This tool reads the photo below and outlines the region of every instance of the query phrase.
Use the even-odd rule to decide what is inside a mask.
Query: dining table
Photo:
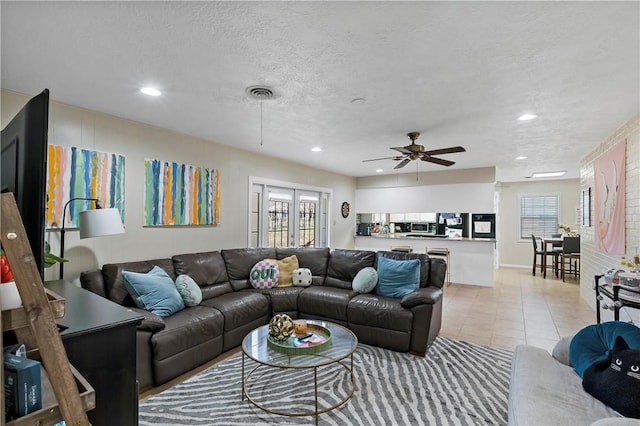
[[[547,253],[552,252],[554,244],[563,244],[563,237],[551,237],[549,238],[541,238],[542,244],[542,249],[544,253],[542,257],[543,278],[546,278],[547,266]],[[556,271],[556,277],[558,277],[557,269]],[[550,250],[547,249],[550,247]]]

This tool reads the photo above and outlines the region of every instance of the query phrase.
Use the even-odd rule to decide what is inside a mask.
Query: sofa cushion
[[[365,267],[357,273],[353,280],[352,285],[353,290],[359,293],[368,293],[372,291],[375,287],[377,283],[378,279],[378,275],[376,270],[372,267]]]
[[[229,331],[238,328],[255,320],[262,318],[267,318],[270,314],[269,303],[267,297],[257,292],[242,291],[238,292],[228,293],[212,299],[204,300],[200,306],[206,306],[213,307],[220,311],[224,317],[224,330]]]
[[[270,289],[260,289],[256,290],[267,297],[270,301],[271,311],[270,315],[274,315],[278,313],[286,313],[293,317],[297,317],[298,305],[298,298],[299,294],[303,289],[303,287],[275,287]]]
[[[360,270],[366,267],[373,267],[375,262],[375,253],[374,251],[333,249],[331,252],[327,269],[327,274],[324,282],[324,286],[346,289],[352,290],[352,281]]]
[[[176,255],[172,257],[176,275],[184,274],[188,275],[200,286],[203,298],[204,299],[215,297],[219,295],[233,291],[226,270],[224,261],[219,251],[213,251],[209,252],[204,252]]]
[[[608,359],[617,337],[622,336],[630,347],[634,349],[640,349],[640,328],[628,323],[619,321],[612,321],[603,323],[590,325],[584,328],[575,334],[571,342],[569,350],[570,360],[577,373],[582,377],[587,368],[595,363]]]
[[[281,259],[295,254],[297,256],[300,269],[301,268],[307,268],[311,270],[312,276],[312,281],[314,285],[322,285],[324,281],[327,270],[327,267],[330,255],[330,248],[300,247],[290,248],[276,248],[277,259]]]
[[[347,316],[349,324],[359,324],[366,325],[377,328],[401,331],[410,332],[412,328],[413,314],[410,310],[403,308],[400,303],[400,299],[384,297],[374,294],[360,294],[351,299],[348,304]]]
[[[398,298],[402,298],[419,288],[420,272],[420,260],[416,259],[408,260],[396,260],[385,257],[379,257],[377,266],[378,276],[378,284],[376,288],[376,293],[382,296]]]
[[[173,280],[162,268],[155,266],[152,270],[147,273],[139,273],[127,271],[122,271],[125,284],[134,301],[138,307],[151,312],[160,317],[167,317],[185,308],[184,302],[177,290]]]
[[[347,307],[350,299],[358,294],[351,290],[322,286],[311,286],[302,290],[298,297],[298,309],[300,313],[307,316],[337,320],[346,323],[347,319]]]
[[[175,284],[179,294],[180,294],[186,306],[190,307],[197,306],[202,300],[202,293],[198,285],[190,276],[185,274],[180,274],[176,279]]]
[[[276,258],[276,248],[241,248],[239,249],[226,249],[220,251],[224,262],[229,281],[235,291],[251,288],[249,280],[250,271],[255,264],[260,261],[267,258]]]
[[[166,259],[156,259],[141,261],[112,264],[105,264],[102,268],[102,272],[106,293],[108,298],[113,301],[124,306],[133,306],[135,305],[124,282],[122,274],[123,270],[134,272],[145,273],[151,270],[155,266],[160,266],[174,281],[177,275],[174,270],[173,260],[164,258]]]
[[[222,352],[224,317],[218,310],[200,305],[182,310],[171,316],[164,319],[166,325],[164,329],[157,331],[150,337],[151,351],[154,368],[154,385],[159,385],[214,358]]]
[[[253,288],[264,289],[274,288],[278,283],[280,276],[280,269],[278,264],[273,260],[265,259],[258,262],[253,266],[250,272],[249,280]]]

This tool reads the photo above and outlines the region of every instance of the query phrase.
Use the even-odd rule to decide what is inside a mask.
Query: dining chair
[[[532,234],[531,236],[533,245],[533,258],[532,275],[535,276],[536,274],[536,268],[540,265],[540,272],[543,273],[544,271],[544,256],[551,256],[553,260],[552,264],[547,263],[547,268],[553,267],[557,276],[557,260],[554,253],[552,251],[546,252],[541,240],[539,248],[538,243],[539,238]],[[538,261],[538,255],[539,257],[539,264]]]
[[[563,243],[560,266],[562,280],[565,281],[565,274],[574,275],[578,280],[580,273],[580,237],[571,237],[567,236],[563,238]]]

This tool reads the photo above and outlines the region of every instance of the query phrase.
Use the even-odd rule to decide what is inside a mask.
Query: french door
[[[250,199],[249,244],[253,247],[326,247],[328,239],[327,218],[327,208],[330,195],[326,192],[268,184],[253,184]]]

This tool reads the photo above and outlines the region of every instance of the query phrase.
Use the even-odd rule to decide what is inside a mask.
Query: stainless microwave
[[[436,224],[434,223],[412,223],[411,226],[411,232],[420,233],[435,233],[436,229]]]

